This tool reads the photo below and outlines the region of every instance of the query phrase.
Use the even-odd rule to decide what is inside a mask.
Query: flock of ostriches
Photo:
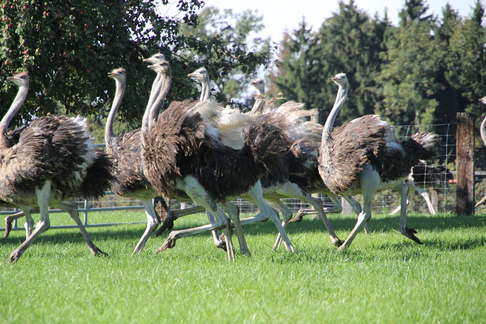
[[[412,175],[412,167],[435,156],[440,148],[439,135],[421,131],[405,141],[398,141],[392,126],[376,115],[368,115],[353,120],[333,130],[334,122],[346,98],[348,86],[345,73],[337,74],[332,80],[339,86],[335,102],[324,127],[307,119],[317,111],[304,109],[304,105],[289,101],[275,108],[276,98],[265,98],[263,79],[255,79],[252,83],[259,91],[254,107],[249,113],[220,105],[210,98],[210,82],[206,70],[201,68],[188,75],[201,83],[201,100],[187,100],[172,103],[161,113],[171,82],[170,66],[162,54],[157,54],[145,60],[157,75],[153,84],[140,129],[117,136],[113,133],[112,125],[125,92],[126,76],[124,69],[116,69],[107,75],[115,80],[116,92],[106,124],[106,153],[97,149],[87,131],[87,120],[81,117],[49,116],[38,118],[22,128],[8,131],[9,124],[27,97],[29,86],[29,75],[23,72],[7,78],[18,87],[18,92],[10,108],[0,122],[0,207],[18,207],[22,211],[6,218],[6,238],[14,219],[25,217],[26,240],[10,254],[9,261],[16,261],[33,242],[50,226],[49,207],[57,207],[67,212],[76,223],[94,255],[104,254],[92,241],[79,218],[76,206],[70,200],[77,197],[101,197],[107,189],[119,195],[139,198],[145,207],[147,226],[133,253],[141,252],[149,237],[163,221],[154,209],[153,197],[159,196],[175,198],[180,201],[191,201],[200,206],[169,212],[157,234],[173,227],[174,220],[181,216],[203,210],[207,211],[208,225],[172,231],[159,251],[174,247],[177,239],[187,235],[212,231],[215,245],[226,250],[229,260],[233,260],[235,252],[232,241],[233,228],[237,235],[241,254],[250,255],[241,225],[272,219],[279,231],[274,248],[278,248],[282,241],[289,252],[295,250],[284,229],[293,214],[281,198],[299,198],[310,204],[325,224],[332,244],[340,250],[349,247],[357,234],[371,217],[371,201],[376,192],[388,189],[397,189],[401,194],[399,232],[421,245],[414,229],[406,227],[407,180]],[[341,208],[339,196],[345,197],[359,217],[346,241],[339,240],[325,212],[339,212]],[[240,219],[238,208],[229,202],[239,196],[258,206],[260,212],[254,217]],[[335,205],[326,210],[313,193],[326,193]],[[40,222],[34,228],[33,211],[40,214]],[[363,208],[352,196],[363,194]],[[269,203],[281,212],[283,221]]]

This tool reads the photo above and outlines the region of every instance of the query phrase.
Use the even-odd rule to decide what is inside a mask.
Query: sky
[[[320,26],[325,19],[331,17],[333,12],[339,12],[338,0],[237,0],[204,0],[207,6],[213,6],[223,9],[233,9],[234,12],[241,12],[248,9],[257,9],[259,15],[263,15],[263,22],[265,28],[261,35],[262,38],[270,37],[273,42],[278,42],[282,40],[282,35],[285,30],[290,31],[297,29],[299,24],[304,16],[307,23],[312,26],[312,30],[317,31]],[[398,25],[398,13],[404,6],[406,0],[355,0],[354,2],[358,9],[366,11],[372,18],[377,12],[379,17],[383,18],[386,7],[389,19],[394,25]],[[465,17],[471,15],[474,6],[477,0],[425,0],[429,7],[428,13],[440,16],[442,9],[448,2],[454,10],[458,11],[460,16]],[[344,3],[349,3],[349,0],[345,0]]]

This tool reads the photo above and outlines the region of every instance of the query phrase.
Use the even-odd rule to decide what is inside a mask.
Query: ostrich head
[[[126,70],[123,68],[118,68],[113,70],[107,75],[111,78],[115,79],[120,82],[122,83],[125,82],[126,78]]]
[[[163,54],[159,53],[157,53],[148,58],[142,60],[145,62],[153,64],[157,64],[157,62],[164,61],[166,61],[165,56]]]
[[[202,67],[200,68],[189,74],[188,73],[188,77],[192,77],[202,83],[203,81],[208,79],[209,78],[208,73],[205,67]]]
[[[17,86],[20,87],[28,87],[29,85],[29,79],[28,72],[21,72],[9,77],[6,78]]]
[[[251,81],[251,85],[255,87],[260,93],[262,95],[266,94],[265,93],[265,84],[263,79],[261,78],[256,78]]]
[[[338,73],[340,74],[336,74],[331,80],[339,86],[343,87],[347,82],[347,77],[345,73]]]
[[[164,60],[160,60],[160,61],[154,64],[148,66],[148,68],[152,69],[153,70],[157,73],[162,74],[167,74],[169,71],[169,65],[168,61]]]

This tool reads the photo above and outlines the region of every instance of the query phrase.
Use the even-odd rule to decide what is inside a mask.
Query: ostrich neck
[[[4,149],[8,144],[6,136],[7,130],[11,121],[22,105],[26,98],[29,90],[29,86],[20,86],[16,96],[9,109],[2,119],[0,123],[0,146]]]
[[[142,129],[142,134],[147,134],[150,128],[157,119],[160,112],[163,106],[171,85],[171,75],[170,70],[161,76],[161,87],[157,97],[150,109],[149,119],[147,127]]]
[[[201,82],[201,92],[200,101],[204,101],[209,99],[210,97],[210,93],[209,80],[210,79],[206,78]]]
[[[114,119],[120,105],[125,92],[126,84],[125,82],[121,82],[116,79],[116,91],[115,95],[110,112],[107,119],[105,130],[105,141],[107,148],[112,149],[112,141],[115,136],[113,131],[113,127]]]
[[[149,99],[143,116],[142,123],[142,129],[148,129],[149,122],[149,118],[151,111],[152,106],[160,91],[162,80],[162,75],[158,73],[157,74],[156,78],[154,81],[152,85],[152,87]]]
[[[480,128],[480,132],[481,138],[483,142],[483,143],[486,147],[486,116],[485,116],[481,124]]]
[[[339,89],[335,101],[334,105],[327,119],[323,129],[322,136],[322,143],[328,142],[332,140],[331,135],[332,129],[336,118],[341,108],[344,103],[347,96],[348,87],[346,83],[343,87],[339,85]]]

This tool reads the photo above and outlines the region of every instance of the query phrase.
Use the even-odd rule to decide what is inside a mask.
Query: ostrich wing
[[[369,115],[354,120],[343,125],[334,131],[331,136],[334,140],[330,148],[330,160],[320,160],[321,171],[324,167],[325,173],[324,180],[329,189],[335,193],[339,193],[354,185],[365,165],[376,159],[386,146],[385,134],[387,130],[377,117],[373,115]],[[321,157],[326,157],[326,155],[321,155]]]

